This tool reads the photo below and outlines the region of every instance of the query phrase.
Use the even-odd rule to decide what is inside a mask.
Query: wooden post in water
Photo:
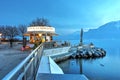
[[[83,29],[81,27],[80,38],[80,45],[84,44],[83,43]]]

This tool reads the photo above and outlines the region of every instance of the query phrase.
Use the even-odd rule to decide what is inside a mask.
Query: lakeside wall
[[[68,52],[70,48],[70,46],[68,47],[62,47],[58,48],[46,49],[44,50],[43,55],[48,56],[53,56],[60,55],[65,53],[69,53]]]

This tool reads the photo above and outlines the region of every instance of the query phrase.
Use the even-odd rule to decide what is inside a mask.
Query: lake
[[[93,59],[73,59],[67,60],[58,64],[61,67],[65,74],[80,74],[81,72],[87,76],[90,80],[120,80],[120,75],[119,77],[120,73],[120,40],[110,39],[112,40],[106,39],[104,39],[99,40],[84,40],[85,45],[86,44],[92,42],[93,42],[95,46],[100,47],[105,49],[107,53],[105,57],[101,58]],[[79,40],[71,40],[70,43],[71,41],[72,45],[75,45],[79,43]],[[82,63],[82,68],[80,65],[81,61]],[[79,69],[83,68],[82,69],[82,70]]]

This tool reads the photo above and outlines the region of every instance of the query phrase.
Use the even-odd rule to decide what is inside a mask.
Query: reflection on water
[[[106,79],[111,80],[120,80],[120,75],[119,77],[120,71],[120,45],[119,45],[120,43],[117,41],[102,41],[100,42],[99,41],[95,42],[96,45],[100,47],[102,46],[107,52],[107,55],[105,57],[96,59],[72,59],[59,63],[59,66],[63,69],[64,73],[71,74],[78,74],[82,73],[86,75],[90,80],[108,80]],[[103,43],[105,44],[100,44]]]
[[[80,69],[80,74],[83,74],[82,63],[82,59],[79,59]]]

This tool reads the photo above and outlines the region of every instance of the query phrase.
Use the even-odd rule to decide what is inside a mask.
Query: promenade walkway
[[[62,70],[50,57],[44,56],[43,56],[41,60],[41,61],[38,71],[37,75],[36,80],[88,80],[86,76],[83,74],[64,74]]]
[[[83,74],[64,74],[64,72],[62,70],[52,59],[59,58],[63,59],[63,57],[68,56],[69,56],[75,52],[68,53],[70,52],[68,52],[66,53],[59,54],[55,53],[58,55],[50,55],[52,54],[48,55],[45,55],[42,57],[40,65],[38,71],[36,80],[88,80],[86,76]],[[54,52],[56,52],[59,50],[57,49],[55,50],[58,50]],[[50,59],[48,59],[49,56]],[[65,49],[67,48],[62,48]]]
[[[21,51],[20,49],[22,45],[20,44],[16,44],[12,47],[14,48],[10,48],[8,43],[3,43],[1,44],[0,45],[0,80],[6,75],[13,69],[23,60],[29,55],[30,51]]]
[[[45,73],[42,73],[38,74],[37,80],[88,80],[84,75],[76,74],[51,74]]]
[[[42,44],[40,45],[36,48],[36,49],[32,51],[28,57],[23,61],[7,75],[5,76],[3,80],[23,80],[21,79],[28,80],[88,80],[86,76],[81,74],[64,74],[64,73],[60,68],[54,61],[55,60],[52,60],[51,56],[47,55],[48,56],[44,55],[43,54],[43,44]],[[59,51],[58,49],[55,50]],[[67,49],[65,48],[64,48],[65,50]],[[14,59],[13,63],[15,61]],[[62,54],[61,57],[63,56]]]

